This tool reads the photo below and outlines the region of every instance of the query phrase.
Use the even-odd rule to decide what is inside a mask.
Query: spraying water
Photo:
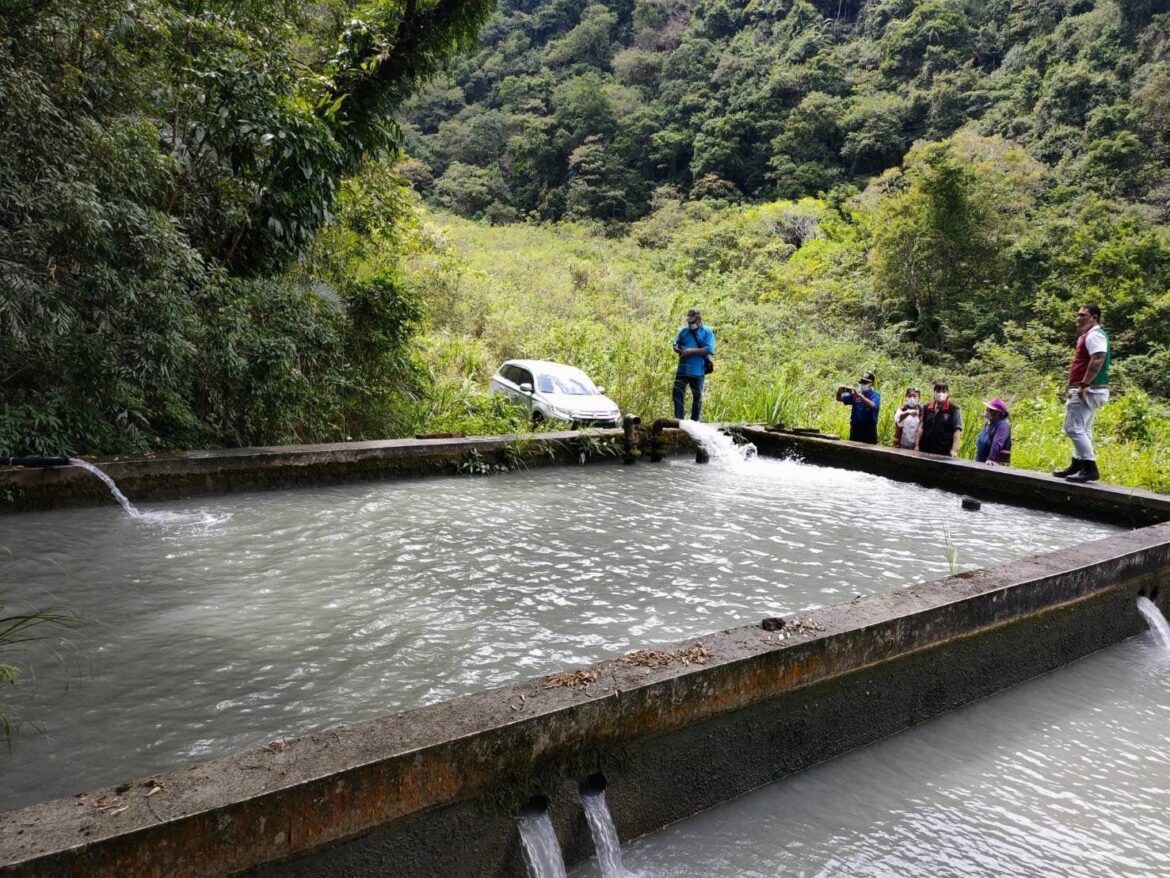
[[[601,878],[625,878],[626,873],[623,867],[619,838],[607,805],[604,790],[581,791],[581,799],[589,826],[597,855]]]
[[[731,438],[712,426],[689,420],[681,420],[678,427],[687,433],[708,454],[711,463],[731,468],[736,468],[756,458],[756,447],[750,443],[739,445]]]
[[[530,878],[566,878],[566,872],[560,847],[547,810],[527,809],[518,818],[519,831]]]
[[[1165,649],[1170,649],[1170,624],[1154,603],[1149,599],[1140,595],[1137,599],[1137,607],[1145,618],[1159,645]]]
[[[125,496],[118,488],[112,478],[99,468],[81,459],[69,458],[70,465],[79,467],[89,472],[106,484],[114,497],[132,518],[141,518],[142,514]]]

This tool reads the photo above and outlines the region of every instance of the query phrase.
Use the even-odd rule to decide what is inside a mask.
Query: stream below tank
[[[674,824],[622,847],[623,859],[630,878],[839,878],[967,878],[984,875],[999,878],[1147,878],[1168,873],[1170,850],[1170,656],[1151,631],[1058,670]],[[598,864],[591,860],[570,873],[571,878],[598,878]]]

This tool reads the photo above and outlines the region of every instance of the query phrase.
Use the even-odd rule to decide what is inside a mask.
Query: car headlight
[[[571,412],[552,406],[551,411],[554,417],[566,420],[572,420],[573,416]]]

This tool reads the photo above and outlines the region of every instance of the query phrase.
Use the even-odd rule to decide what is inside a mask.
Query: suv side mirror
[[[599,385],[596,389],[598,395],[604,395],[605,393],[605,388]]]
[[[533,384],[526,382],[519,384],[520,391],[526,394],[533,394]]]

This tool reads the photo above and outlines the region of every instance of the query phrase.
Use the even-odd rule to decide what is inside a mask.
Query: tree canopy
[[[865,320],[904,327],[902,341],[938,363],[964,362],[989,344],[1017,345],[1039,358],[1062,338],[1059,317],[1075,299],[1097,299],[1112,317],[1131,378],[1151,393],[1170,393],[1170,339],[1165,328],[1170,298],[1170,2],[1105,0],[873,0],[604,0],[590,4],[504,0],[482,32],[478,50],[405,104],[406,143],[427,172],[422,194],[453,212],[493,222],[595,220],[618,236],[642,218],[657,230],[679,203],[818,199],[850,227],[850,264],[861,254],[864,276],[844,300],[865,299]],[[461,146],[491,125],[492,146],[475,155]],[[773,253],[772,280],[784,276],[784,254]],[[476,198],[453,199],[451,189],[476,192]],[[738,259],[720,251],[717,263]]]
[[[469,161],[452,146],[490,117],[498,133],[497,148],[470,164],[498,169],[504,188],[494,208],[480,207],[471,214],[551,219],[582,214],[579,199],[569,208],[572,153],[593,136],[617,176],[631,175],[623,219],[646,213],[654,187],[668,184],[688,193],[701,178],[719,177],[748,198],[797,197],[825,192],[846,181],[858,185],[900,163],[915,140],[944,138],[961,129],[1010,139],[1075,187],[1165,212],[1170,184],[1166,162],[1167,46],[1170,36],[1167,0],[1068,0],[971,2],[967,0],[824,0],[603,0],[589,4],[504,0],[484,30],[478,50],[407,107],[411,149],[440,181],[453,163]],[[591,209],[598,219],[615,217],[604,198]]]
[[[360,366],[347,359],[354,322],[350,299],[372,296],[371,282],[322,295],[320,286],[289,274],[336,210],[341,181],[395,148],[401,137],[392,112],[458,49],[470,45],[492,5],[490,0],[389,0],[308,5],[280,0],[27,0],[0,8],[0,450],[93,451],[202,443],[233,444],[339,432],[351,402],[338,388],[354,383],[344,374]],[[389,273],[376,286],[390,301],[402,298]]]

